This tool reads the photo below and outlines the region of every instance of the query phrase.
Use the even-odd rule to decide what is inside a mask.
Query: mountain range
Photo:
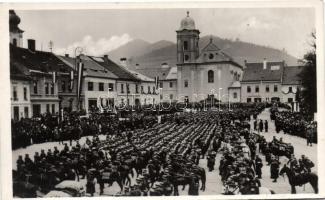
[[[109,58],[118,63],[121,57],[127,58],[129,68],[133,70],[142,69],[153,69],[161,68],[161,63],[168,63],[169,66],[174,66],[176,63],[176,43],[170,41],[162,40],[154,43],[150,43],[140,39],[136,39],[116,49],[109,52],[108,53]],[[262,62],[265,57],[269,61],[285,61],[287,65],[298,65],[298,59],[282,50],[277,49],[270,47],[264,46],[242,41],[225,39],[215,36],[205,36],[200,38],[199,45],[201,51],[209,42],[211,38],[214,44],[216,45],[226,53],[234,58],[234,60],[240,64],[244,65],[244,61],[251,62]]]

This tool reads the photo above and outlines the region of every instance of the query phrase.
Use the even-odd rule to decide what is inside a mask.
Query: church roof
[[[231,63],[241,68],[243,68],[243,66],[242,66],[235,61],[232,57],[223,51],[216,45],[213,42],[212,38],[211,38],[209,43],[203,48],[199,56],[196,60],[197,65],[198,64],[213,63]]]
[[[181,20],[181,23],[179,31],[186,30],[196,30],[195,27],[195,23],[193,19],[189,16],[189,11],[187,11],[187,16]]]
[[[20,20],[21,21],[19,16],[17,15],[16,14],[14,10],[9,10],[9,26],[10,32],[17,33],[17,32],[19,33],[23,33],[24,31],[19,28],[18,25],[20,24]]]

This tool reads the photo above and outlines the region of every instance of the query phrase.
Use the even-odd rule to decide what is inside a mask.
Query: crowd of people
[[[216,152],[221,143],[222,127],[249,120],[251,115],[264,109],[263,105],[252,108],[241,108],[231,111],[227,110],[220,112],[177,113],[165,116],[160,125],[155,121],[144,126],[139,124],[132,124],[134,130],[127,127],[123,129],[117,128],[113,135],[107,129],[97,130],[92,139],[87,139],[83,145],[77,142],[75,146],[68,145],[66,141],[62,151],[57,148],[39,151],[32,156],[27,154],[24,159],[21,155],[17,161],[17,171],[14,171],[14,183],[27,181],[45,193],[53,189],[56,184],[65,180],[77,180],[85,178],[87,191],[92,196],[95,192],[95,179],[100,187],[100,195],[104,192],[105,183],[111,184],[116,181],[121,188],[120,195],[134,195],[134,189],[140,195],[178,195],[178,185],[189,185],[188,195],[199,195],[199,184],[201,184],[201,190],[205,190],[206,173],[204,169],[198,166],[200,157],[205,156],[212,144]],[[85,122],[101,122],[102,127],[112,122],[108,119],[95,120],[90,118]],[[136,183],[132,183],[130,176],[134,175],[134,169],[138,177]],[[14,192],[18,194],[22,189],[14,188]],[[99,135],[106,135],[105,139],[100,139]],[[81,127],[82,132],[86,130]],[[211,151],[209,151],[209,159]]]
[[[206,174],[214,170],[216,154],[223,153],[219,166],[219,173],[224,186],[224,194],[260,194],[262,188],[259,180],[262,176],[263,161],[256,152],[258,143],[262,144],[266,140],[261,139],[261,135],[249,131],[251,116],[256,117],[268,105],[262,104],[238,106],[232,110],[200,112],[196,111],[184,112],[177,112],[164,115],[158,124],[157,116],[139,113],[126,117],[133,120],[117,120],[116,116],[104,115],[94,113],[87,118],[66,115],[64,120],[50,128],[45,119],[30,122],[23,125],[45,127],[53,134],[53,136],[46,135],[44,141],[57,141],[64,144],[63,149],[61,146],[47,149],[43,149],[33,155],[18,156],[17,169],[13,171],[14,195],[22,197],[36,197],[36,190],[45,194],[54,189],[57,184],[66,180],[85,181],[86,192],[91,196],[105,194],[105,186],[111,186],[115,181],[120,188],[119,196],[162,196],[179,195],[178,186],[188,186],[188,195],[197,195],[206,188]],[[269,161],[271,176],[275,183],[279,175],[279,156],[271,153]],[[206,156],[208,171],[199,166],[201,158]],[[80,142],[80,136],[88,136],[84,142]],[[260,122],[263,126],[262,130],[267,130],[264,120]],[[28,145],[34,143],[34,139],[30,136]],[[34,136],[34,132],[28,129],[29,135]],[[57,132],[60,137],[55,137]],[[61,127],[73,127],[65,129]],[[137,176],[136,180],[131,178]]]
[[[307,146],[312,146],[312,143],[317,143],[317,125],[316,121],[313,121],[302,114],[298,112],[284,111],[279,111],[278,107],[273,107],[271,110],[271,120],[274,120],[276,129],[277,134],[278,133],[282,130],[285,134],[288,134],[304,138],[306,138],[307,142]]]
[[[93,113],[87,117],[83,117],[77,114],[65,114],[63,120],[58,118],[59,116],[49,114],[45,114],[34,118],[23,118],[18,121],[12,121],[11,128],[12,126],[12,149],[24,148],[30,145],[35,144],[48,142],[69,140],[71,144],[71,140],[79,139],[84,136],[93,136],[97,134],[118,134],[128,129],[132,130],[137,128],[149,126],[157,122],[157,118],[153,115],[133,114],[126,115],[121,121],[117,115],[105,115],[97,113]],[[161,120],[165,120],[163,116]]]

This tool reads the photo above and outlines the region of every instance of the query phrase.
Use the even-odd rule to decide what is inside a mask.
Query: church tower
[[[193,19],[189,16],[189,11],[187,11],[187,15],[183,20],[182,18],[180,29],[176,31],[177,33],[177,62],[178,64],[189,63],[193,63],[199,55],[199,45],[198,47],[199,39],[199,34],[200,34],[199,30],[195,29],[195,23]]]
[[[14,10],[9,10],[9,23],[10,39],[10,43],[15,46],[19,47],[23,47],[23,32],[25,32],[18,27],[20,20],[19,16],[17,16]]]

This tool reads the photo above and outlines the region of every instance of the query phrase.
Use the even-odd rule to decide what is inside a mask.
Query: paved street
[[[289,135],[284,134],[281,131],[278,135],[275,131],[274,123],[270,119],[269,110],[265,109],[258,117],[258,119],[269,120],[269,133],[262,133],[265,137],[267,141],[271,141],[274,135],[278,138],[282,137],[284,142],[290,142],[294,146],[295,150],[295,154],[297,158],[304,154],[312,160],[316,165],[317,161],[317,145],[314,144],[312,147],[307,147],[305,139]],[[205,168],[207,174],[206,191],[204,192],[200,191],[200,194],[205,195],[214,195],[222,193],[222,183],[219,174],[218,168],[220,160],[221,154],[217,153],[215,170],[211,172],[208,172],[206,159],[200,159],[200,166]],[[263,187],[266,187],[274,191],[278,194],[290,193],[290,187],[287,177],[280,177],[277,183],[273,183],[270,177],[270,167],[266,165],[265,159],[263,155],[261,155],[264,165],[262,169],[262,176],[261,183]],[[48,148],[56,146],[60,149],[62,149],[64,145],[59,145],[57,141],[49,143],[38,144],[30,146],[25,149],[20,149],[13,151],[12,159],[13,168],[16,169],[16,161],[19,155],[25,155],[23,154],[28,153],[33,157],[35,151],[39,151],[44,148],[46,152]],[[119,190],[117,183],[114,183],[112,187],[106,187],[104,193],[106,195],[111,195],[116,194]],[[313,189],[308,183],[304,186],[300,187],[296,187],[298,193],[313,193]],[[281,168],[286,162],[287,164],[288,159],[284,157],[280,158],[281,163]],[[187,195],[188,188],[187,186],[183,192],[179,186],[180,195]],[[98,183],[96,186],[96,196],[98,195],[99,189]],[[80,140],[80,144],[83,144],[85,141],[85,137]],[[313,169],[313,171],[317,171],[317,164]],[[135,178],[132,179],[132,185],[135,181]],[[251,127],[253,127],[253,121],[251,121]],[[103,136],[99,137],[103,139]],[[81,180],[84,182],[86,180]]]

